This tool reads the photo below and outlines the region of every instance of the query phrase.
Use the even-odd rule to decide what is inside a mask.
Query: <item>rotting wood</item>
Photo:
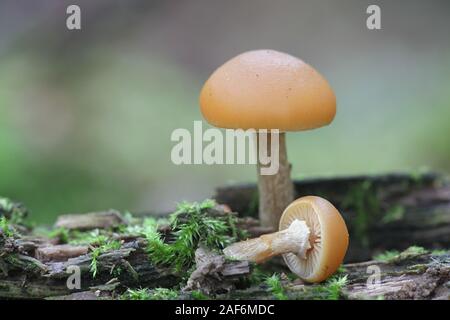
[[[100,229],[104,229],[118,226],[125,223],[125,222],[121,215],[118,211],[114,210],[108,210],[110,211],[88,213],[84,214],[68,214],[59,216],[55,224],[55,228],[63,228],[71,230],[75,229],[80,230],[87,230],[99,228]]]
[[[224,291],[225,292],[229,292],[235,288],[235,282],[239,280],[242,277],[250,274],[250,264],[246,261],[235,261],[227,262],[224,256],[210,251],[202,247],[201,247],[196,250],[195,255],[196,269],[191,274],[183,291],[188,291],[199,290],[207,294]]]
[[[450,251],[444,254],[434,255],[429,253],[413,255],[388,262],[372,261],[344,265],[340,275],[348,277],[347,283],[338,293],[338,298],[354,300],[365,299],[419,299],[450,300]],[[326,284],[306,284],[298,280],[288,280],[285,276],[282,282],[284,294],[287,299],[330,299],[329,294],[326,289]],[[273,295],[265,283],[252,286],[243,289],[233,290],[213,296],[218,299],[256,300],[265,299],[274,299]],[[104,291],[96,287],[89,290],[54,297],[51,299],[79,300],[86,299],[113,299],[118,297],[107,286]],[[193,299],[188,290],[180,293],[179,299]],[[380,269],[380,274],[376,281],[368,279],[374,275],[374,268]]]
[[[353,260],[362,260],[380,250],[389,249],[401,249],[413,245],[422,245],[426,247],[449,247],[450,203],[450,191],[448,183],[437,175],[423,175],[420,179],[405,175],[390,175],[378,177],[366,177],[319,180],[307,182],[309,193],[318,194],[329,199],[338,206],[346,207],[342,211],[353,233],[348,255]],[[169,266],[155,266],[149,260],[146,240],[140,237],[114,233],[113,238],[117,237],[122,242],[121,249],[102,252],[97,258],[97,277],[93,277],[91,271],[92,253],[74,255],[70,254],[39,256],[39,250],[57,245],[54,239],[27,235],[20,237],[2,238],[0,233],[0,298],[35,299],[51,298],[72,299],[114,299],[127,288],[170,288],[185,281]],[[393,299],[449,299],[449,280],[450,252],[434,255],[429,253],[406,256],[386,262],[368,261],[343,265],[344,272],[348,277],[348,283],[341,292],[341,298],[348,299],[376,298]],[[352,192],[362,190],[366,192],[356,198],[366,201],[370,194],[376,195],[378,210],[377,220],[367,226],[370,241],[366,249],[356,238],[354,220],[357,216]],[[225,299],[272,299],[272,294],[264,284],[251,285],[247,281],[247,287],[240,285],[214,297]],[[287,298],[295,299],[328,298],[316,289],[321,285],[310,285],[284,279],[283,284]],[[217,268],[210,268],[214,273],[235,280],[241,277],[244,283],[248,275],[245,263],[226,261],[229,265],[218,272]],[[250,237],[273,231],[259,226],[259,221],[250,217],[239,217],[235,226],[248,231]],[[68,290],[66,281],[70,275],[66,272],[69,266],[79,267],[81,274],[81,289]],[[280,259],[274,259],[264,265],[273,272],[283,272],[287,270]],[[378,267],[381,272],[378,286],[368,286],[367,282],[374,273],[368,272],[370,266]],[[383,221],[388,211],[396,206],[403,208],[403,213],[389,221]],[[114,228],[124,223],[120,216],[113,224],[102,224],[107,229]],[[235,214],[223,209],[209,210],[211,215]],[[227,191],[242,198],[243,191],[238,188],[231,188]],[[174,237],[167,225],[161,231],[166,238]],[[189,290],[180,294],[180,298],[192,299]],[[84,230],[87,224],[82,223],[77,226]],[[232,201],[228,205],[236,211]],[[88,229],[96,224],[90,223]],[[306,193],[307,187],[301,189]],[[369,210],[374,208],[362,207]],[[360,251],[365,251],[363,256]]]
[[[429,173],[416,176],[405,174],[392,174],[373,176],[337,177],[295,181],[296,197],[314,194],[325,198],[334,204],[342,214],[348,226],[351,239],[346,261],[351,262],[364,261],[369,259],[376,253],[392,249],[403,250],[412,245],[417,245],[429,248],[450,248],[450,185],[447,178],[437,174]],[[258,210],[258,201],[256,184],[246,184],[218,188],[214,197],[218,203],[227,204],[233,211],[255,216]]]
[[[83,255],[88,253],[88,246],[78,246],[65,244],[63,245],[54,245],[42,247],[37,248],[35,254],[37,259],[44,262],[51,261],[66,261],[67,259]]]
[[[121,288],[134,287],[172,287],[182,280],[179,274],[175,273],[172,266],[156,266],[151,263],[146,252],[146,241],[140,237],[133,241],[123,244],[120,249],[103,253],[97,257],[98,271],[97,277],[93,278],[90,268],[92,254],[85,254],[62,261],[40,261],[32,257],[12,252],[7,255],[0,256],[0,270],[5,267],[5,273],[0,276],[0,298],[33,299],[39,299],[65,295],[88,290],[92,287],[99,286],[115,278],[119,281]],[[226,282],[228,278],[233,281],[240,275],[246,276],[249,272],[248,265],[244,262],[225,262],[221,268],[222,279]],[[71,274],[67,273],[68,267],[79,268],[81,277],[81,288],[74,290],[67,289],[67,279]]]

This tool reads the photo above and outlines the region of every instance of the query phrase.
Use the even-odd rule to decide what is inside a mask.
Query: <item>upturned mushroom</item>
[[[279,171],[273,175],[260,175],[262,163],[258,160],[259,217],[262,225],[276,228],[280,217],[285,207],[294,200],[294,189],[290,174],[291,169],[287,159],[285,132],[307,130],[328,125],[334,118],[336,111],[336,101],[335,96],[328,82],[313,68],[301,60],[288,54],[272,50],[257,50],[243,53],[230,60],[217,69],[206,82],[201,90],[200,99],[201,112],[206,120],[215,127],[234,129],[279,130]],[[257,141],[258,150],[265,143],[266,150],[270,150],[271,143],[270,136],[266,139]]]
[[[326,279],[336,271],[342,263],[348,246],[349,238],[346,224],[337,209],[328,200],[315,196],[308,196],[297,199],[285,209],[279,222],[279,231],[271,234],[267,234],[256,238],[236,243],[226,247],[223,251],[227,257],[239,260],[246,260],[261,263],[275,256],[282,255],[285,262],[291,271],[306,282],[320,282]]]

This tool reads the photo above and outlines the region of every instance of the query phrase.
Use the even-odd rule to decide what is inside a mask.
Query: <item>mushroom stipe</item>
[[[321,282],[336,272],[343,260],[348,247],[349,237],[346,225],[338,210],[327,200],[316,196],[307,196],[298,199],[291,203],[284,211],[279,222],[279,232],[263,235],[258,238],[247,240],[230,245],[223,250],[225,256],[239,260],[246,260],[260,263],[275,256],[282,255],[285,262],[290,270],[306,282]]]

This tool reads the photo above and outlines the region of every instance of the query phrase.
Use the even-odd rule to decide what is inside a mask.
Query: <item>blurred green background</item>
[[[155,212],[172,209],[177,201],[202,199],[211,195],[215,186],[236,182],[256,180],[256,168],[250,165],[206,166],[176,166],[170,162],[171,130],[182,127],[192,129],[193,121],[201,119],[198,104],[198,94],[203,83],[214,69],[230,58],[246,50],[268,48],[284,51],[301,58],[316,68],[329,80],[337,95],[339,113],[329,127],[307,132],[289,133],[288,148],[294,178],[394,171],[416,171],[425,167],[444,172],[450,172],[450,1],[337,1],[255,0],[233,1],[117,1],[110,0],[86,1],[26,1],[10,0],[0,2],[0,195],[23,201],[32,210],[31,221],[51,223],[58,214],[116,208],[120,210]],[[68,31],[65,25],[67,5],[79,4],[82,12],[82,31]],[[379,4],[382,11],[382,30],[372,31],[366,28],[366,9],[369,4]]]

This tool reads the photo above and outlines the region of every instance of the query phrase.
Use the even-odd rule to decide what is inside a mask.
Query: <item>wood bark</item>
[[[440,300],[450,300],[450,253],[440,255],[422,254],[400,257],[389,262],[372,261],[343,265],[341,276],[347,276],[348,282],[342,289],[338,297],[333,298],[353,300],[366,299],[375,299],[398,300],[408,299],[427,300],[431,299]],[[286,279],[282,281],[285,295],[289,299],[328,299],[332,298],[324,286],[320,284],[310,285],[297,280],[291,281]],[[219,297],[225,299],[248,299],[252,300],[265,299],[275,299],[272,293],[265,284],[242,290],[238,290]],[[374,270],[380,270],[379,277],[375,275]]]
[[[424,300],[450,300],[450,252],[442,254],[436,255],[428,253],[405,255],[400,255],[389,262],[371,261],[343,265],[343,269],[338,276],[347,278],[347,282],[336,294],[331,296],[326,284],[306,284],[299,280],[290,280],[282,274],[283,295],[288,299],[298,299],[302,300],[309,299],[345,299],[350,300],[373,299],[400,300],[409,299]],[[209,298],[236,300],[246,300],[277,299],[265,283],[260,284],[246,287],[213,296]],[[117,298],[113,292],[117,287],[117,283],[111,282],[110,284],[93,287],[89,290],[51,297],[53,299],[76,300],[111,299]],[[193,299],[188,291],[180,292],[178,299]],[[381,272],[374,277],[374,270]],[[231,270],[237,270],[234,266]]]
[[[336,206],[343,216],[349,229],[350,237],[350,245],[346,258],[346,262],[366,261],[376,254],[386,250],[403,250],[412,245],[417,245],[429,248],[450,248],[450,184],[446,178],[438,174],[428,173],[419,175],[397,174],[332,178],[311,179],[294,182],[295,190],[295,197],[310,195],[316,195],[326,198]],[[258,196],[257,187],[252,183],[218,188],[214,197],[219,203],[226,204],[234,211],[238,211],[241,215],[256,216],[258,211]]]
[[[119,212],[115,210],[108,210],[110,211],[88,213],[82,214],[68,214],[59,216],[55,224],[55,228],[63,228],[71,230],[88,230],[97,228],[101,229],[106,228],[116,227],[125,222]]]
[[[144,239],[136,238],[124,243],[120,249],[103,253],[98,258],[98,272],[95,278],[89,270],[92,259],[91,253],[69,258],[62,261],[40,261],[31,254],[33,244],[38,247],[41,241],[26,241],[26,245],[17,239],[3,245],[0,257],[0,298],[29,299],[116,299],[127,287],[136,288],[172,287],[183,282],[179,274],[174,272],[172,266],[156,266],[151,263],[145,250],[146,244]],[[339,299],[450,299],[450,251],[433,254],[424,252],[407,251],[392,258],[388,262],[369,261],[344,265],[339,276],[348,276],[348,283],[342,288]],[[181,293],[180,298],[192,299],[189,290],[208,289],[212,297],[222,299],[275,299],[272,293],[266,284],[252,285],[248,280],[252,270],[249,263],[238,261],[227,261],[221,256],[198,255],[196,259],[198,269],[192,273],[186,290]],[[282,283],[286,297],[290,299],[330,299],[329,294],[321,284],[310,285],[284,277]],[[79,268],[81,277],[81,288],[68,288],[67,282],[70,275],[67,271],[75,266]],[[280,263],[279,259],[274,259],[269,263],[262,265],[267,271],[281,273],[287,271],[286,267]],[[373,280],[374,271],[379,271],[378,277]],[[212,293],[220,288],[222,292]],[[57,259],[62,259],[60,254]]]
[[[120,249],[104,253],[98,256],[97,261],[98,274],[94,277],[90,269],[92,254],[83,254],[76,257],[67,257],[62,261],[41,261],[31,255],[21,253],[19,247],[14,247],[14,243],[7,244],[11,250],[7,255],[4,250],[0,256],[0,298],[29,299],[40,299],[75,294],[93,289],[106,291],[113,290],[121,292],[128,287],[145,287],[149,288],[162,287],[173,287],[182,281],[181,275],[176,273],[172,266],[164,266],[152,264],[145,250],[146,246],[146,241],[140,237],[131,241],[124,243]],[[240,275],[249,275],[250,269],[247,262],[222,261],[220,273],[222,277],[221,282],[226,283],[229,279],[231,284]],[[73,273],[74,268],[78,268],[81,276],[80,288],[68,288],[68,279]],[[58,260],[63,259],[59,253]]]
[[[345,264],[342,273],[348,275],[348,282],[340,293],[340,298],[347,299],[377,298],[392,299],[449,299],[450,251],[450,191],[448,182],[438,175],[428,174],[418,178],[407,175],[393,175],[313,180],[296,183],[297,192],[320,195],[329,199],[340,208],[350,228],[351,245],[348,252],[350,260],[364,261]],[[97,258],[97,274],[94,278],[90,270],[93,257],[91,249],[84,246],[61,246],[52,239],[34,236],[6,237],[0,228],[0,298],[29,299],[114,299],[127,288],[150,288],[163,287],[170,288],[186,281],[173,270],[173,266],[155,265],[150,261],[146,249],[146,240],[139,237],[116,235],[122,244],[120,249],[101,253]],[[251,285],[248,280],[253,268],[246,262],[231,261],[214,256],[206,262],[199,255],[197,269],[191,276],[190,289],[223,288],[224,293],[210,291],[212,297],[226,299],[273,299],[273,295],[265,284]],[[257,186],[239,186],[219,190],[217,200],[227,204],[234,210],[248,208]],[[298,280],[292,281],[285,278],[282,282],[287,297],[293,299],[306,299],[329,298],[321,286],[304,284]],[[412,245],[421,245],[427,247],[448,248],[439,254],[423,253],[403,253],[386,262],[372,261],[366,257],[384,249],[403,249]],[[237,227],[249,231],[251,237],[270,232],[272,228],[261,227],[257,219],[250,217],[239,217]],[[98,214],[90,214],[91,221],[84,216],[72,216],[70,222],[83,229],[89,229],[98,222]],[[69,268],[78,267],[81,275],[81,288],[68,288]],[[277,257],[261,266],[271,272],[287,272],[286,266]],[[373,272],[377,267],[380,272],[379,283],[370,286]],[[368,219],[363,229],[354,222],[362,215]],[[209,215],[230,214],[222,208],[210,210]],[[364,243],[359,237],[362,229],[369,235],[369,243]],[[170,230],[161,230],[167,240],[174,237]],[[119,221],[113,213],[106,225]],[[179,298],[192,299],[188,289]],[[404,208],[400,211],[388,214],[392,208]]]

